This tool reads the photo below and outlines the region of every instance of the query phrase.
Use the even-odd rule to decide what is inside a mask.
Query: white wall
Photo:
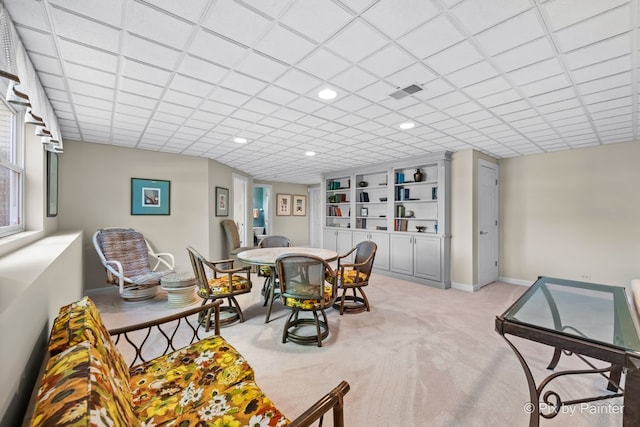
[[[500,276],[509,280],[532,282],[540,275],[553,276],[607,284],[628,285],[631,279],[640,277],[640,142],[630,142],[500,160],[500,255],[499,266]]]
[[[44,238],[0,259],[0,361],[0,376],[2,383],[0,390],[0,425],[9,427],[19,425],[33,388],[34,383],[44,356],[52,322],[61,307],[82,297],[82,237],[80,233],[58,233]]]

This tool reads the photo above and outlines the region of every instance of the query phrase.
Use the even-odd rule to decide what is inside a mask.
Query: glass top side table
[[[541,276],[514,304],[501,315],[496,317],[496,330],[505,340],[516,354],[525,372],[529,387],[531,411],[529,426],[539,426],[539,417],[552,418],[556,416],[564,406],[624,396],[624,425],[640,425],[640,341],[637,315],[628,302],[624,287],[596,284]],[[508,334],[554,347],[554,353],[547,369],[555,369],[563,352],[576,356],[588,365],[589,369],[555,372],[536,385],[530,369],[523,355],[507,337]],[[576,400],[563,401],[556,391],[545,390],[553,380],[561,376],[599,373],[607,378],[607,390],[613,393]],[[611,363],[611,367],[597,368],[587,357]],[[623,368],[626,372],[625,391],[621,389],[620,384]],[[541,412],[541,396],[546,410]]]

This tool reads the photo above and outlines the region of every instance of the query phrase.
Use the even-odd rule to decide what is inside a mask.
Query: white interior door
[[[237,225],[240,239],[241,246],[248,246],[253,246],[253,240],[249,240],[247,223],[248,225],[247,197],[248,179],[240,175],[233,174],[233,218]],[[251,244],[247,245],[246,242],[251,242]]]
[[[478,284],[481,286],[494,282],[498,279],[498,165],[481,160],[480,159],[478,171]]]

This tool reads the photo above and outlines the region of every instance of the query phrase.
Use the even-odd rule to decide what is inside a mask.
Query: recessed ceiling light
[[[247,142],[247,139],[239,137],[235,137],[237,138],[234,138],[234,142],[238,143],[243,144]]]
[[[415,127],[415,123],[411,122],[404,122],[399,125],[400,129],[406,130],[411,129]]]
[[[316,154],[316,153],[312,151],[309,151],[305,152],[305,155],[308,156],[315,156]]]
[[[326,88],[318,92],[318,97],[324,100],[329,100],[333,99],[337,96],[337,92],[332,89],[328,88]]]

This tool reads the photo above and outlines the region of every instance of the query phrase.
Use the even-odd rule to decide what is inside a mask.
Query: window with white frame
[[[22,142],[16,131],[16,112],[2,100],[0,100],[0,236],[4,236],[22,231],[24,227],[23,220],[23,193],[24,171]]]

